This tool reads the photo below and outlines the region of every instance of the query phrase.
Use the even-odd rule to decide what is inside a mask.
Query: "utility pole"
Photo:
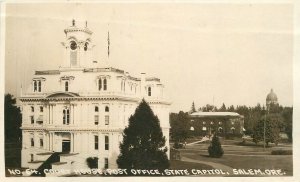
[[[263,142],[264,146],[264,150],[265,150],[265,146],[266,148],[265,143],[265,127],[267,116],[267,110],[266,110],[264,122],[264,144]]]
[[[266,143],[265,145],[266,141],[266,135],[265,137],[266,133],[266,123],[268,111],[268,106],[266,106],[266,110],[264,124],[264,151],[265,149],[266,145],[265,147]]]

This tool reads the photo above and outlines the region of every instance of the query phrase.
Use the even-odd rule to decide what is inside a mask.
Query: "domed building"
[[[272,88],[270,92],[267,96],[266,99],[266,103],[267,109],[270,108],[270,105],[277,105],[278,104],[278,100],[277,96],[274,92]]]

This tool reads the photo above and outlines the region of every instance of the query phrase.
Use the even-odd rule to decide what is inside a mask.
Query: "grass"
[[[201,161],[213,162],[218,163],[229,166],[233,168],[240,169],[246,169],[244,170],[251,169],[281,169],[289,176],[293,175],[293,160],[292,155],[271,155],[270,148],[263,153],[263,149],[260,149],[254,146],[252,147],[248,146],[242,147],[244,146],[229,146],[223,147],[224,151],[223,157],[219,158],[212,158],[208,157],[207,144],[202,146],[196,146],[196,147],[184,150],[181,150],[181,155],[193,159]]]
[[[203,164],[197,163],[188,162],[175,160],[171,160],[170,163],[170,169],[179,169],[177,170],[185,169],[189,170],[194,169],[214,169],[211,166]]]

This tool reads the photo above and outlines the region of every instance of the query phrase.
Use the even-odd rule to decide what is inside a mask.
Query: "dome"
[[[273,89],[271,89],[271,91],[267,96],[266,101],[275,102],[277,102],[278,99],[277,96],[273,91]]]

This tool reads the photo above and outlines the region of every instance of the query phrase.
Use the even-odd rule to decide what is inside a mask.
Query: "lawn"
[[[252,145],[243,146],[237,145],[237,143],[233,141],[226,141],[222,142],[224,153],[223,157],[219,158],[212,158],[208,157],[207,149],[210,144],[203,144],[187,146],[187,148],[180,150],[182,156],[201,161],[212,162],[218,163],[237,169],[262,169],[260,170],[269,169],[280,169],[286,173],[289,176],[293,175],[293,155],[271,155],[271,151],[278,147],[272,147],[265,149],[261,146],[250,146]],[[283,145],[279,148],[287,149],[291,149],[291,146],[285,146]]]
[[[170,163],[170,169],[179,169],[177,170],[185,169],[189,170],[194,169],[214,169],[211,166],[203,164],[188,162],[175,160],[171,160]]]

